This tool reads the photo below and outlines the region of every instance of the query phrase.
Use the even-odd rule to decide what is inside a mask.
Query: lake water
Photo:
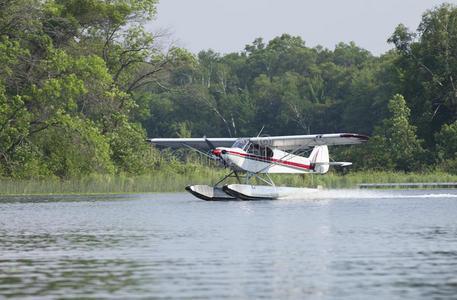
[[[205,202],[187,194],[153,194],[133,195],[0,197],[0,298],[35,299],[186,299],[457,299],[457,190],[374,191],[362,190],[325,191],[308,199],[240,202]]]

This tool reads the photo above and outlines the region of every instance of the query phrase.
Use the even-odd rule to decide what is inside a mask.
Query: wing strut
[[[211,159],[215,160],[217,159],[212,156],[207,154],[195,148],[184,143],[182,145],[192,150],[196,151],[196,152],[205,156]]]

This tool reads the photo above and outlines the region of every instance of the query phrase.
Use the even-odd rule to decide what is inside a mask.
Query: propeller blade
[[[222,161],[224,165],[224,167],[228,167],[227,164],[227,163],[220,155],[220,153],[223,151],[225,154],[225,150],[224,150],[220,151],[219,149],[216,149],[216,148],[213,143],[206,138],[206,136],[203,137],[205,141],[209,147],[211,151],[211,152],[216,158],[216,160]],[[218,150],[221,152],[219,152],[214,153],[215,149],[216,151]]]
[[[204,138],[204,139],[206,143],[207,143],[211,150],[217,149],[216,148],[206,137],[205,135]]]

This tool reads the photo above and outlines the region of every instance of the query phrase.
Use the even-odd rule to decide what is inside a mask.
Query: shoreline
[[[193,173],[176,174],[159,172],[155,174],[134,176],[120,175],[110,175],[96,174],[79,178],[61,179],[55,178],[18,180],[5,178],[0,180],[0,196],[17,196],[96,195],[133,194],[182,193],[186,185],[195,184],[211,184],[215,182],[225,174],[225,169],[208,169],[204,168]],[[306,187],[321,186],[325,189],[359,189],[358,184],[375,184],[379,185],[398,184],[414,185],[416,183],[442,183],[457,182],[457,175],[442,172],[424,173],[380,172],[352,172],[347,174],[330,173],[323,175],[311,175],[307,174],[293,175],[288,174],[271,176],[277,186]],[[263,184],[253,179],[252,184]],[[228,183],[234,181],[232,178]]]

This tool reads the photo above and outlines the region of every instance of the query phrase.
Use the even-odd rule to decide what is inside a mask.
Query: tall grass
[[[357,186],[357,184],[368,183],[428,183],[453,182],[457,182],[457,175],[439,172],[427,173],[415,173],[393,172],[356,172],[342,175],[331,173],[324,175],[315,175],[314,183],[327,188],[353,188]]]
[[[56,179],[22,180],[0,179],[0,195],[46,194],[94,194],[117,193],[139,193],[162,192],[172,192],[183,191],[185,186],[189,184],[206,184],[215,182],[226,173],[222,170],[206,168],[201,168],[192,173],[187,172],[183,173],[159,172],[155,172],[151,174],[136,176],[95,174],[79,178],[65,179]]]
[[[119,193],[148,193],[171,192],[184,192],[184,187],[190,184],[214,184],[229,171],[223,169],[191,164],[178,172],[167,170],[154,171],[150,174],[138,176],[116,175],[104,175],[96,174],[79,178],[65,179],[18,180],[0,179],[0,195],[51,194],[96,194]],[[385,172],[355,172],[344,175],[333,173],[322,175],[272,175],[272,180],[278,185],[304,187],[314,187],[319,185],[325,188],[354,188],[360,183],[404,183],[427,182],[457,182],[457,175],[436,172],[423,174],[419,173]],[[256,184],[265,184],[256,179],[249,183]],[[231,177],[226,183],[233,183],[237,181]]]

